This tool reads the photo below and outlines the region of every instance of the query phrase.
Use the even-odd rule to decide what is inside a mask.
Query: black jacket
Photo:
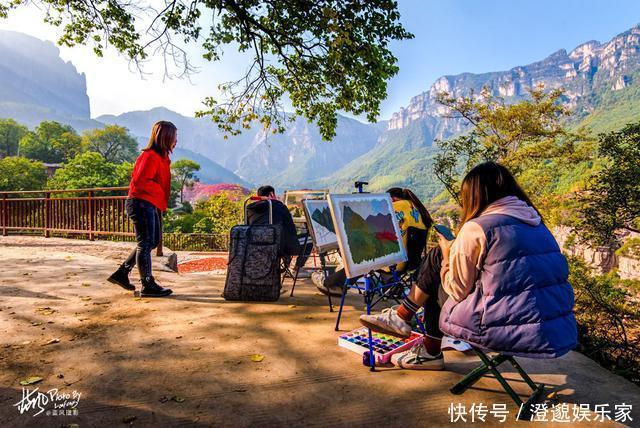
[[[285,205],[281,202],[277,200],[272,200],[273,218],[273,224],[278,224],[282,225],[282,229],[281,252],[285,255],[291,256],[300,254],[300,245],[297,236],[297,232],[291,214]],[[268,201],[263,200],[249,204],[247,207],[247,221],[249,225],[269,225],[269,211]]]

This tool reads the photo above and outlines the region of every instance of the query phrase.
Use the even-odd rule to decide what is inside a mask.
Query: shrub
[[[629,299],[628,282],[620,280],[615,273],[594,276],[584,262],[576,258],[570,258],[570,280],[575,292],[575,313],[578,325],[579,345],[578,350],[596,361],[604,367],[628,379],[636,384],[640,384],[640,338],[633,334],[640,323],[639,304],[633,300]]]

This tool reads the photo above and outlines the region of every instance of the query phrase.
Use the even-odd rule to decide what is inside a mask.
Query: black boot
[[[142,278],[141,282],[143,287],[141,293],[141,297],[164,297],[172,294],[172,289],[162,287],[155,282],[153,276]]]
[[[125,289],[130,291],[135,290],[135,286],[131,283],[129,279],[129,274],[132,269],[123,263],[107,280],[112,283],[120,286]]]

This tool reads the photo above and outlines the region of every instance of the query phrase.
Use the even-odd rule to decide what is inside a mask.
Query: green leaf
[[[40,382],[44,379],[42,377],[38,376],[31,376],[19,382],[23,386],[35,384]]]
[[[260,362],[264,360],[265,356],[264,356],[260,354],[254,354],[250,356],[251,361],[254,362]]]

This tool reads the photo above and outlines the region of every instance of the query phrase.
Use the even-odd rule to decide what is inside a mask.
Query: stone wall
[[[640,279],[640,260],[624,256],[618,256],[618,272],[619,276],[623,279]]]
[[[609,247],[591,247],[585,244],[577,243],[571,228],[565,226],[553,227],[552,232],[564,252],[569,255],[579,257],[586,261],[596,272],[602,274],[617,268],[619,276],[624,279],[636,279],[640,280],[640,260],[626,256],[617,256],[614,249]],[[637,237],[638,234],[628,234],[621,239],[627,239]]]

